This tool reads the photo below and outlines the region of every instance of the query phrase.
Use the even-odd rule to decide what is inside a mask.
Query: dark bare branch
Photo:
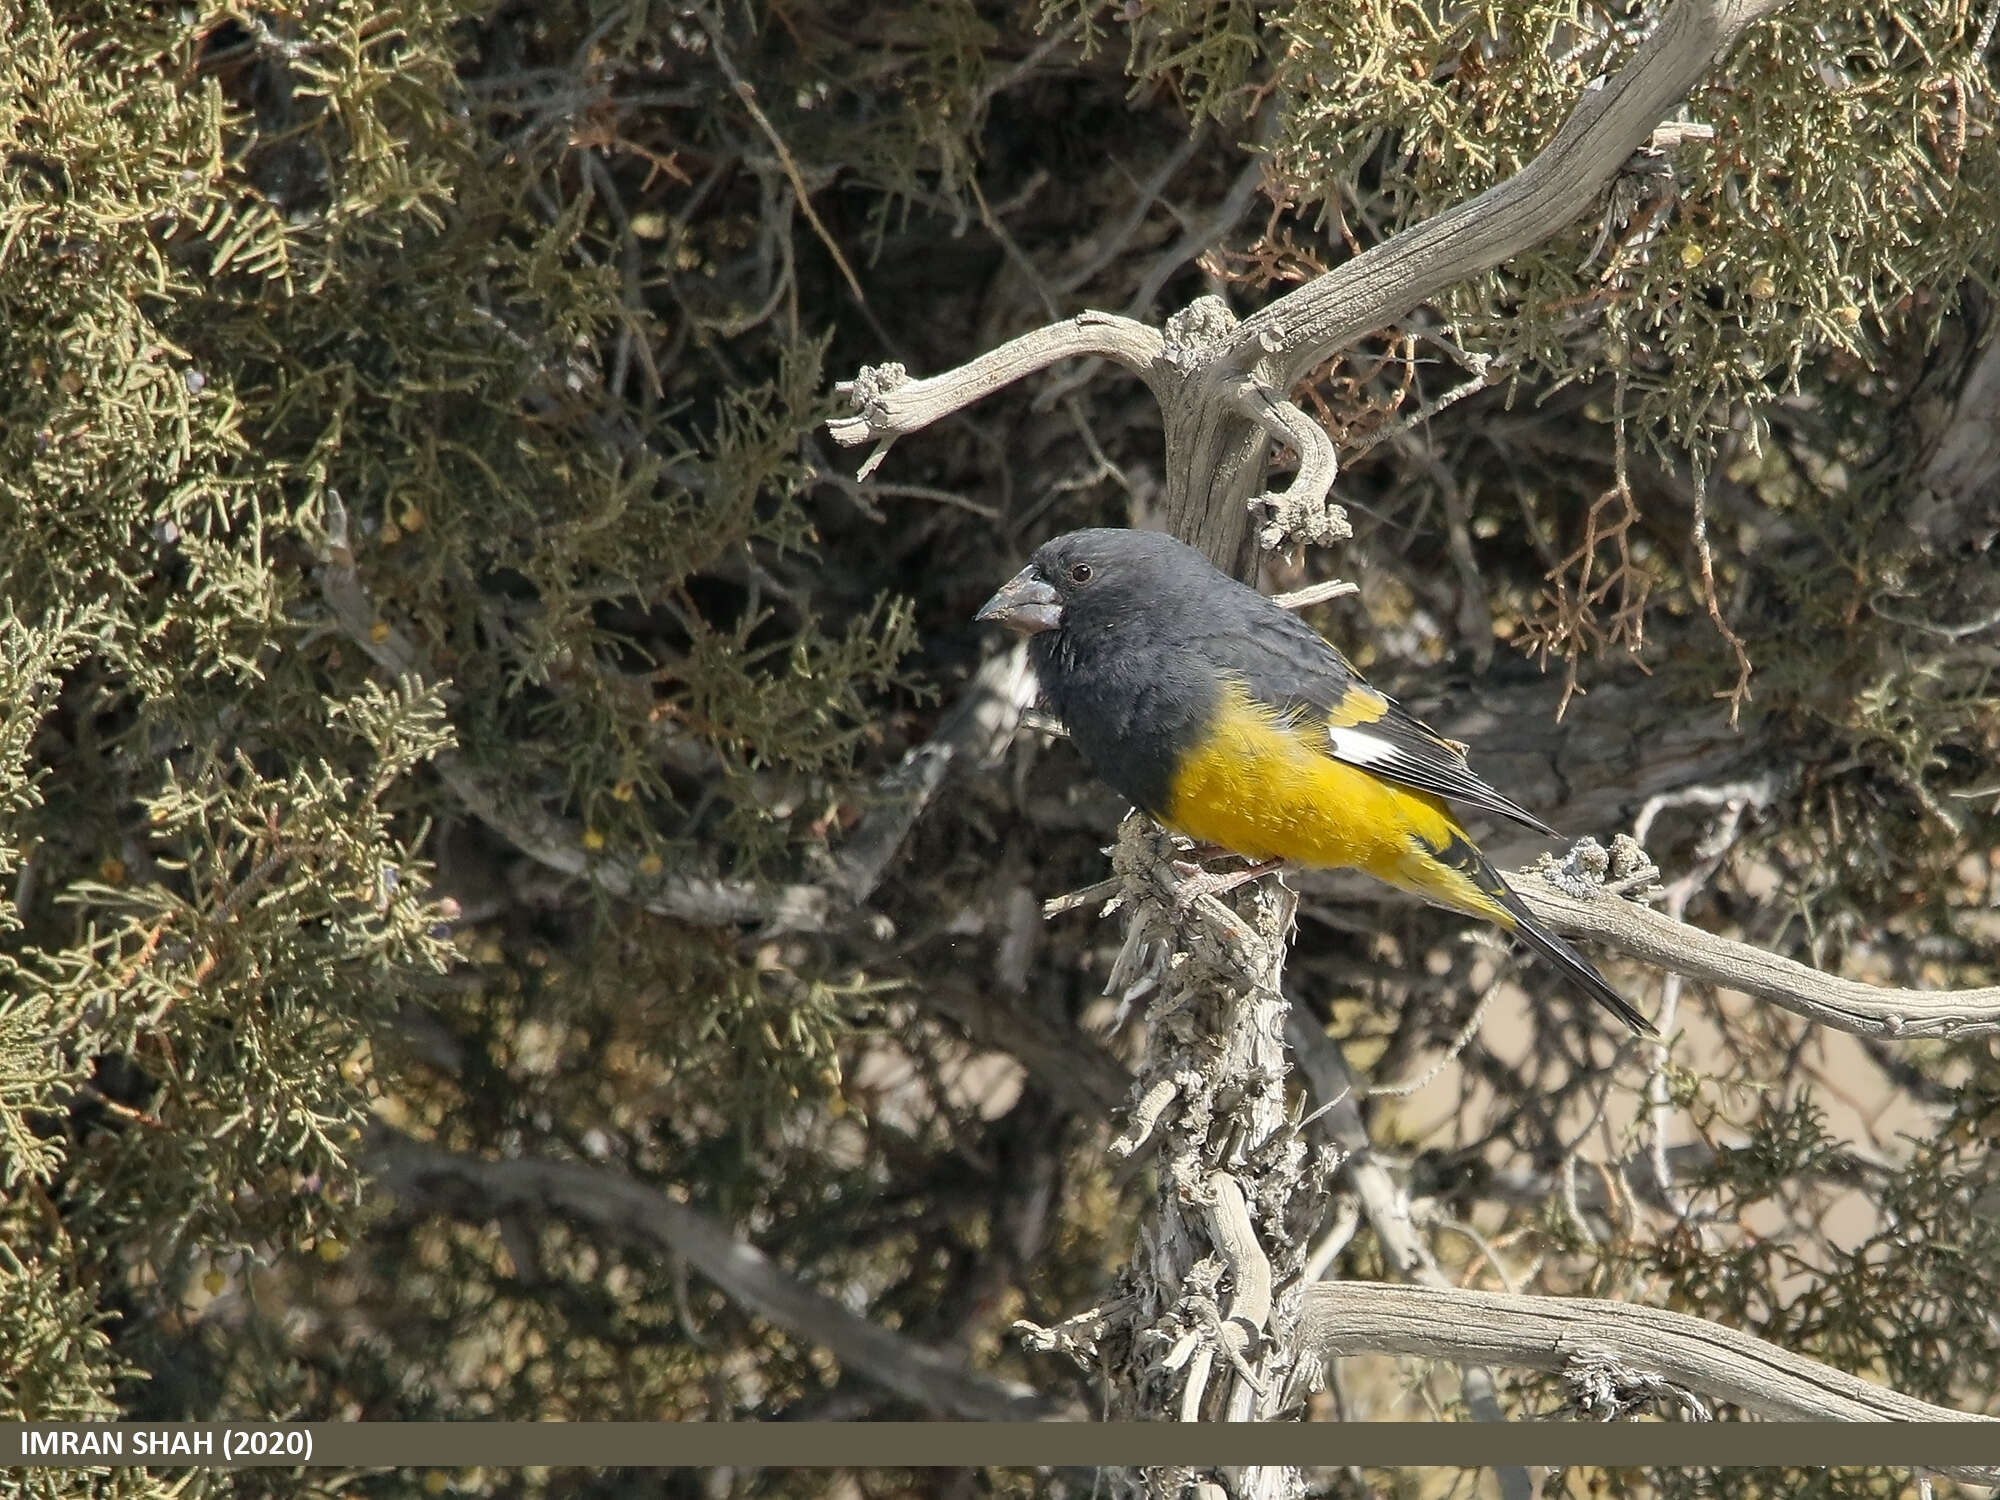
[[[858,1316],[836,1300],[806,1287],[724,1226],[617,1171],[574,1162],[547,1160],[482,1160],[394,1136],[372,1153],[376,1177],[414,1208],[482,1221],[518,1212],[565,1218],[660,1254],[682,1257],[753,1313],[830,1350],[846,1365],[922,1408],[963,1420],[1046,1420],[1077,1415],[1060,1409],[1027,1388],[968,1371],[956,1359]]]

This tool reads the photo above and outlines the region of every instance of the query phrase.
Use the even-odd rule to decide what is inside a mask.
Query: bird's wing
[[[1259,610],[1236,629],[1204,638],[1199,644],[1260,703],[1324,737],[1324,751],[1331,757],[1379,777],[1511,819],[1552,838],[1557,832],[1473,773],[1461,751],[1368,683],[1336,649],[1308,625],[1273,605],[1268,616]]]

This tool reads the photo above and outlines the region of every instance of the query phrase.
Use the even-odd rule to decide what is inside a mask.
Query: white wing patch
[[[1325,731],[1332,758],[1414,789],[1450,798],[1514,820],[1547,836],[1555,836],[1555,830],[1495,790],[1472,771],[1455,749],[1412,721],[1401,724],[1392,717],[1371,723],[1371,728],[1329,726]],[[1402,740],[1373,730],[1387,728]]]
[[[1356,766],[1384,765],[1407,759],[1406,755],[1390,742],[1376,735],[1350,727],[1331,727],[1327,732],[1333,757]]]

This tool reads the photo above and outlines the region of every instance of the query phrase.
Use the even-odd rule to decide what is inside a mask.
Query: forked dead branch
[[[1301,539],[1329,541],[1346,534],[1338,507],[1327,508],[1335,460],[1322,430],[1282,396],[1310,371],[1362,336],[1377,331],[1448,287],[1492,268],[1588,213],[1603,190],[1708,67],[1748,26],[1782,8],[1783,0],[1679,0],[1616,76],[1588,92],[1548,146],[1518,173],[1466,202],[1396,235],[1238,322],[1218,299],[1203,298],[1156,330],[1133,319],[1094,311],[1032,331],[953,371],[913,380],[898,366],[871,367],[841,389],[855,402],[855,415],[829,422],[829,432],[843,445],[875,444],[871,467],[894,441],[1064,358],[1098,354],[1141,376],[1162,406],[1166,439],[1164,527],[1240,576],[1249,571],[1251,513],[1263,502]],[[1311,447],[1291,485],[1278,492],[1261,491],[1273,436],[1290,443],[1296,434]],[[1261,411],[1244,387],[1273,393]]]

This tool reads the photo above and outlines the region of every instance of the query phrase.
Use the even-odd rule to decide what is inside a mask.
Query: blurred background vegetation
[[[1163,0],[1084,6],[312,0],[271,9],[0,1],[0,860],[0,1407],[10,1416],[671,1419],[935,1415],[629,1234],[384,1164],[477,1158],[585,1164],[700,1211],[845,1308],[986,1373],[1090,1410],[1092,1379],[1007,1333],[1088,1307],[1131,1251],[1146,1190],[1104,1157],[1132,1043],[1099,995],[1120,931],[1081,912],[1043,924],[1038,901],[1099,879],[1120,808],[1059,744],[1023,736],[1004,759],[959,769],[878,879],[842,882],[839,853],[993,651],[969,613],[1048,534],[1147,518],[1161,487],[1158,414],[1135,381],[1057,369],[905,442],[866,483],[820,432],[835,381],[887,358],[927,375],[1084,306],[1158,318],[1211,291],[1243,311],[1510,173],[1646,30],[1651,4]],[[1271,586],[1345,575],[1361,590],[1313,615],[1383,685],[1475,746],[1489,777],[1572,834],[1643,833],[1688,919],[1861,979],[1939,987],[1994,983],[2000,964],[2000,367],[1990,342],[2000,226],[1991,7],[1802,5],[1756,32],[1687,102],[1700,131],[1623,175],[1598,215],[1318,370],[1300,393],[1336,435],[1355,538],[1336,554],[1271,558]],[[1934,1401],[1996,1411],[2000,1052],[1992,1038],[1874,1045],[1626,965],[1615,978],[1680,1030],[1668,1068],[1614,1042],[1460,923],[1354,884],[1312,884],[1290,974],[1356,1069],[1381,1081],[1419,1074],[1496,984],[1488,1027],[1425,1091],[1370,1102],[1369,1127],[1456,1280],[1641,1299],[1716,1318]],[[827,1476],[467,1472],[442,1487],[475,1494],[822,1493]],[[1448,1414],[1456,1386],[1386,1359],[1340,1369],[1321,1415]],[[1062,1491],[1064,1476],[864,1473],[837,1482],[857,1495]],[[285,1493],[400,1494],[404,1479],[313,1470],[254,1481]],[[29,1487],[163,1495],[172,1476],[39,1473]],[[1785,1494],[1915,1493],[1904,1474],[1788,1477]],[[1557,1482],[1624,1493],[1691,1491],[1693,1478],[1612,1473]],[[1560,1388],[1531,1377],[1502,1386],[1519,1411],[1549,1411]],[[1326,1473],[1329,1492],[1411,1488],[1413,1477]],[[1365,1227],[1332,1274],[1384,1274]],[[1769,1493],[1778,1477],[1731,1470],[1704,1489]]]

